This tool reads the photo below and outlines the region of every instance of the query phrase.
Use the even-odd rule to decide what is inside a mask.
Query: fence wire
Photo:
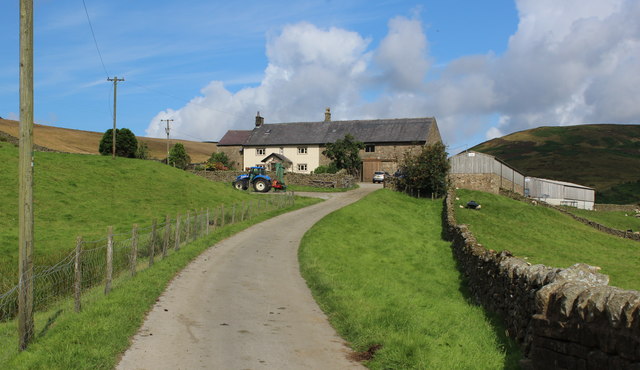
[[[192,242],[219,228],[253,218],[263,213],[292,206],[295,198],[293,192],[282,195],[274,195],[212,209],[191,211],[173,218],[168,217],[143,227],[133,228],[131,232],[111,235],[112,245],[112,276],[116,277],[127,270],[133,272],[152,266],[153,262],[179,250],[181,246]],[[77,280],[75,262],[77,257],[79,264],[79,281],[77,286],[81,292],[105,283],[107,278],[109,237],[92,241],[81,241],[78,256],[74,250],[52,266],[35,266],[32,277],[34,311],[43,311],[61,299],[70,297],[74,295]],[[19,288],[17,275],[13,281],[5,277],[0,278],[0,307],[0,322],[11,320],[17,315]]]

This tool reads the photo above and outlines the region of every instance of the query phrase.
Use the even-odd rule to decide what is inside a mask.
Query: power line
[[[82,0],[85,12],[94,42],[95,46],[101,62],[104,71],[106,76],[107,76],[108,78],[109,74],[104,63],[98,44],[92,25],[86,5],[85,0]]]

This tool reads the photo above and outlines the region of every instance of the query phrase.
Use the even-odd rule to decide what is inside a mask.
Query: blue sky
[[[127,79],[118,85],[118,126],[131,128],[137,135],[165,137],[160,119],[174,118],[172,137],[194,140],[217,140],[229,129],[251,129],[258,110],[268,123],[322,120],[325,107],[331,107],[334,120],[435,116],[450,152],[456,152],[490,138],[540,125],[565,125],[587,123],[640,123],[640,72],[640,6],[637,0],[617,0],[367,1],[335,0],[288,2],[280,1],[107,1],[85,0],[104,66],[98,56],[82,0],[35,0],[35,119],[37,123],[101,132],[112,126],[112,85],[105,78],[117,76]],[[18,119],[18,0],[0,5],[1,56],[0,61],[0,117]]]

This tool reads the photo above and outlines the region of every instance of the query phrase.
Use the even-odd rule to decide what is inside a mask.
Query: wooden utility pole
[[[167,148],[167,165],[169,162],[169,149],[170,145],[169,141],[170,137],[170,129],[169,122],[171,122],[175,120],[173,119],[162,119],[159,121],[164,122],[162,121],[166,122],[166,126],[165,130],[167,137],[166,150]]]
[[[20,127],[19,150],[19,278],[18,311],[19,347],[21,351],[26,349],[34,334],[33,309],[33,262],[34,236],[33,187],[33,106],[34,102],[33,95],[33,0],[20,0],[20,55],[19,59],[20,83],[19,93],[20,97]]]
[[[114,78],[107,78],[108,81],[113,81],[114,87],[114,99],[113,116],[113,120],[112,143],[112,158],[115,159],[116,145],[116,109],[117,103],[116,105],[117,97],[117,85],[118,81],[125,81],[124,78],[118,79],[116,75]]]

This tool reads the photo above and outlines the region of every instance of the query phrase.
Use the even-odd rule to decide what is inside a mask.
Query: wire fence
[[[263,196],[226,207],[222,205],[214,209],[201,209],[172,217],[168,215],[159,223],[156,219],[149,225],[142,227],[133,224],[131,232],[115,234],[110,226],[105,238],[93,241],[87,241],[78,236],[75,249],[53,266],[35,266],[30,280],[33,291],[33,311],[44,311],[62,298],[74,297],[76,311],[81,311],[81,297],[83,292],[94,287],[104,284],[106,295],[111,289],[111,284],[114,277],[126,272],[134,276],[140,270],[152,267],[155,261],[177,252],[185,245],[207,235],[216,229],[254,218],[260,214],[294,205],[294,193],[290,192],[283,195]],[[16,276],[15,282],[4,277],[0,281],[0,310],[0,322],[12,320],[18,314],[19,278]]]

